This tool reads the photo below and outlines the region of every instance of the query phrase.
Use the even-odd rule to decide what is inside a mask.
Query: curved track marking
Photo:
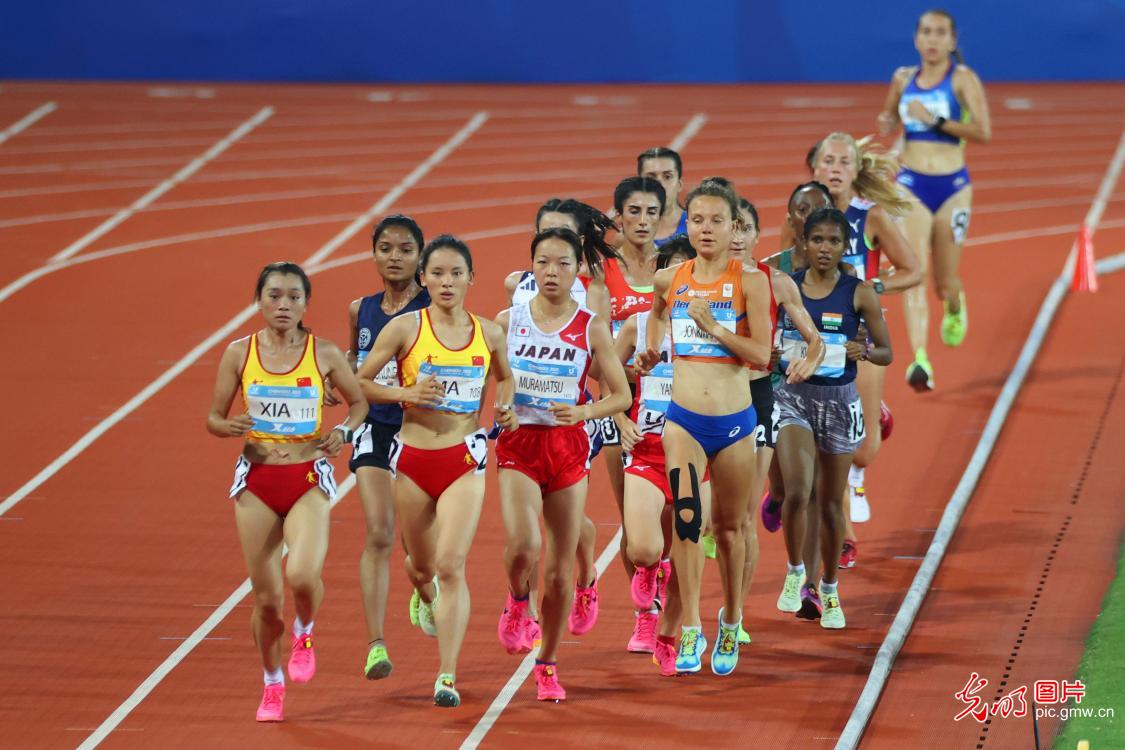
[[[0,504],[0,516],[4,515],[108,431],[164,388],[208,351],[232,334],[256,312],[256,305],[246,307],[111,414],[102,420],[54,460]],[[415,184],[442,161],[459,145],[487,121],[488,113],[478,112],[458,131],[388,193],[305,260],[302,265],[315,266],[325,259],[357,231],[370,222],[373,217],[383,212],[408,189]]]
[[[270,106],[266,106],[236,128],[214,145],[127,207],[119,211],[115,215],[51,258],[52,261],[63,261],[75,255],[131,217],[136,212],[142,210],[177,185],[187,179],[242,138],[260,124],[272,116],[275,110]]]
[[[19,134],[44,117],[57,109],[57,102],[51,101],[42,105],[0,132],[0,144],[5,142],[15,135]]]

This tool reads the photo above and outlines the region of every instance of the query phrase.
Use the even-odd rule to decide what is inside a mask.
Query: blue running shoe
[[[682,629],[681,643],[676,659],[676,673],[693,673],[701,671],[701,656],[707,647],[707,642],[700,628]]]
[[[717,640],[711,655],[711,668],[713,673],[720,676],[726,676],[733,672],[738,663],[739,651],[739,643],[738,636],[741,622],[731,627],[724,626],[723,617],[724,611],[721,607],[719,614],[719,630]]]

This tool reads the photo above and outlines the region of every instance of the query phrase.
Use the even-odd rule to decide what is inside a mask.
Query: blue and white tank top
[[[671,337],[666,333],[660,349],[660,360],[653,368],[649,374],[639,378],[637,393],[636,423],[641,433],[662,435],[666,412],[671,401],[673,370],[671,351]],[[646,335],[650,311],[635,314],[637,335],[635,349],[640,352],[647,348]]]
[[[539,292],[533,272],[529,271],[524,271],[513,293],[512,300],[512,305],[528,303]],[[587,295],[587,289],[581,278],[576,277],[571,289],[571,297],[582,307],[586,307]]]
[[[826,347],[824,359],[814,374],[806,381],[811,384],[828,386],[843,385],[853,381],[856,375],[856,363],[846,357],[845,344],[857,336],[860,319],[854,300],[856,288],[861,282],[858,278],[842,273],[832,291],[825,298],[817,299],[806,296],[802,284],[808,269],[803,269],[791,275],[801,291],[802,300]],[[807,351],[807,344],[785,310],[780,319],[782,351],[780,365],[783,372],[787,369],[790,362],[804,357]]]
[[[905,140],[932,141],[958,145],[962,142],[958,137],[936,132],[926,124],[909,116],[908,109],[910,101],[919,100],[934,117],[942,117],[952,121],[961,121],[967,117],[968,111],[963,109],[953,90],[953,76],[957,66],[951,61],[944,77],[935,87],[927,89],[920,86],[917,81],[921,68],[916,70],[900,96],[898,111],[904,130]]]
[[[509,364],[515,378],[514,408],[521,425],[555,426],[555,417],[548,409],[551,403],[577,405],[587,402],[586,381],[591,362],[589,328],[594,316],[589,310],[579,306],[568,323],[555,333],[544,333],[535,325],[528,302],[510,307],[507,346]]]
[[[394,317],[428,307],[431,301],[428,291],[422,288],[418,294],[399,311],[392,315],[387,315],[382,308],[384,292],[362,298],[357,317],[357,348],[356,353],[358,365],[362,365],[379,334]],[[370,404],[366,422],[371,423],[378,423],[390,425],[400,425],[402,421],[402,410],[399,404]],[[396,387],[399,383],[397,362],[393,357],[373,380],[382,385]]]
[[[851,228],[849,246],[843,254],[842,261],[852,265],[859,280],[866,280],[877,275],[879,268],[879,252],[874,248],[866,230],[866,223],[870,209],[876,205],[874,202],[865,200],[856,196],[851,199],[845,214]]]

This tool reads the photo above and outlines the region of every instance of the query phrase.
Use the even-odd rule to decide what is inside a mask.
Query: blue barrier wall
[[[911,32],[917,16],[929,3],[859,0],[838,3],[731,0],[572,0],[568,3],[498,0],[474,3],[424,0],[200,0],[176,3],[159,0],[25,0],[6,4],[0,31],[0,77],[11,78],[437,82],[629,82],[886,81],[895,66],[916,61]],[[1072,0],[1066,3],[1001,0],[954,0],[943,5],[957,17],[965,59],[987,80],[1125,80],[1125,0]]]

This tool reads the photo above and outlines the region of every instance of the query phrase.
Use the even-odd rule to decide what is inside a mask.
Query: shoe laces
[[[695,656],[697,651],[698,643],[700,635],[700,631],[694,630],[683,631],[681,642],[681,653],[687,656]]]
[[[505,612],[506,615],[505,630],[511,633],[516,633],[526,628],[526,623],[518,610],[506,609]]]
[[[557,671],[554,665],[543,665],[543,669],[539,670],[538,681],[541,684],[546,684],[550,686],[556,686],[558,683]]]
[[[720,627],[720,638],[718,648],[718,652],[722,654],[733,654],[737,649],[737,639],[738,631],[737,627],[732,629],[724,627]]]
[[[270,685],[265,688],[262,703],[264,707],[271,708],[278,708],[282,705],[284,692],[282,691],[283,685]]]
[[[657,617],[647,613],[641,613],[637,618],[635,630],[635,634],[647,640],[651,640],[655,635],[655,631],[657,624]]]
[[[593,587],[577,589],[576,594],[575,609],[577,610],[580,617],[586,617],[592,604],[593,599],[595,595]]]
[[[797,594],[800,586],[800,575],[795,573],[791,573],[786,576],[784,584],[784,595],[791,596]]]
[[[647,596],[655,591],[657,584],[657,579],[660,573],[659,568],[655,568],[652,572],[646,569],[642,569],[640,577],[639,587],[644,595]]]
[[[839,608],[839,599],[837,594],[833,593],[823,595],[823,605],[825,609]]]

